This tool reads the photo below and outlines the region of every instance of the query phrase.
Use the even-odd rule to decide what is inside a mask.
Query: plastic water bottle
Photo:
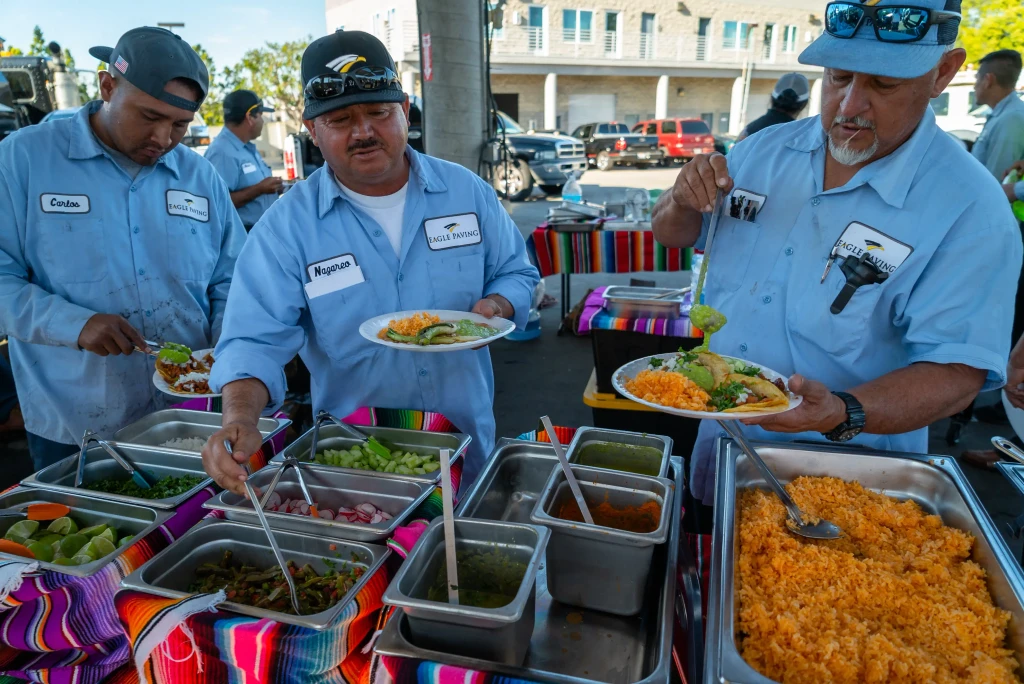
[[[570,172],[569,177],[563,188],[561,197],[563,201],[579,203],[583,201],[582,190],[577,180],[575,172]]]

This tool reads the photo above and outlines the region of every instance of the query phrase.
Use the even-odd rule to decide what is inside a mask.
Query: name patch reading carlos
[[[913,251],[912,247],[862,223],[853,222],[847,226],[835,245],[835,253],[839,258],[850,256],[858,258],[866,253],[868,261],[876,265],[880,271],[892,274],[903,264]]]
[[[425,220],[424,225],[425,236],[430,249],[435,251],[482,243],[482,237],[481,230],[476,213],[468,213],[443,217],[432,218]]]
[[[209,202],[208,198],[191,194],[187,192],[178,190],[166,190],[166,206],[168,214],[185,217],[202,222],[208,222],[210,217],[209,210]]]
[[[41,209],[45,213],[83,214],[90,212],[90,201],[88,195],[45,193],[40,196]]]

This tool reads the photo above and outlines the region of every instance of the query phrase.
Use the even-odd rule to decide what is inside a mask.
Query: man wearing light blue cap
[[[750,360],[791,376],[790,388],[805,399],[792,411],[746,422],[751,439],[847,442],[879,450],[926,452],[927,426],[968,406],[979,391],[1004,384],[1015,288],[1023,254],[1019,231],[1000,189],[986,169],[938,128],[928,102],[943,91],[965,60],[965,51],[954,48],[960,17],[958,0],[877,1],[873,2],[830,2],[825,9],[825,32],[800,55],[800,62],[825,67],[821,115],[767,129],[738,144],[729,155],[698,156],[683,168],[672,190],[661,197],[652,218],[657,239],[669,246],[703,245],[716,195],[754,199],[760,207],[753,221],[722,215],[710,256],[705,301],[730,319],[713,341],[713,351]],[[707,504],[713,502],[716,424],[704,422],[690,463],[693,495]]]

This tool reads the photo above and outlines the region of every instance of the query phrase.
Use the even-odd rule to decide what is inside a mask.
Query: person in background
[[[147,349],[146,339],[184,344],[196,350],[213,346],[219,337],[231,277],[245,234],[224,184],[209,163],[180,143],[208,91],[208,72],[202,60],[186,42],[168,30],[144,26],[125,33],[114,47],[93,47],[89,54],[111,66],[99,74],[101,100],[88,103],[73,117],[20,129],[0,144],[0,329],[6,332],[33,463],[38,470],[74,453],[86,428],[103,437],[169,403],[152,384],[152,358],[133,349]]]
[[[270,168],[263,160],[252,141],[260,137],[264,126],[263,113],[275,111],[265,105],[257,94],[249,90],[236,90],[225,97],[223,104],[225,126],[208,148],[205,157],[214,167],[226,183],[233,203],[247,232],[276,200],[283,186],[283,180],[273,176]]]
[[[1016,94],[1015,88],[1022,70],[1021,54],[1015,50],[1007,49],[988,54],[980,61],[974,89],[977,105],[988,105],[992,111],[972,150],[973,156],[987,168],[991,174],[1001,181],[1005,172],[1015,161],[1024,158],[1024,104]]]
[[[793,122],[808,104],[810,88],[807,78],[801,74],[795,72],[786,74],[779,78],[774,87],[771,97],[771,106],[767,113],[749,123],[737,138],[737,142],[765,128],[779,124]]]

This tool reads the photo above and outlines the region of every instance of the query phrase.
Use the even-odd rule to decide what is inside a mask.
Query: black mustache
[[[369,139],[352,143],[348,148],[348,152],[354,152],[366,149],[379,148],[383,146],[377,139]]]

